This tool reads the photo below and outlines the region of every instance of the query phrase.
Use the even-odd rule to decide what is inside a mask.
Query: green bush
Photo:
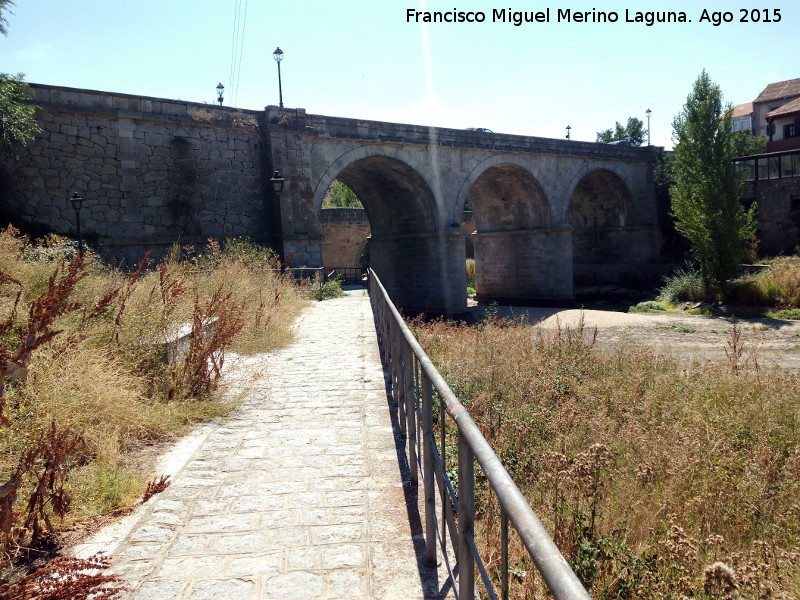
[[[322,300],[332,299],[342,297],[346,294],[342,288],[342,279],[337,276],[325,282],[322,287],[320,298]]]
[[[767,313],[767,316],[771,318],[787,320],[800,320],[800,309],[797,308],[793,309],[787,309],[781,310],[774,312]]]
[[[708,296],[706,287],[703,281],[700,271],[688,267],[685,269],[679,268],[674,274],[664,279],[664,285],[660,291],[660,298],[665,302],[672,304],[689,301],[695,302],[707,299]]]
[[[651,312],[666,311],[668,307],[662,302],[656,301],[644,301],[632,306],[627,311],[631,313],[642,312]]]

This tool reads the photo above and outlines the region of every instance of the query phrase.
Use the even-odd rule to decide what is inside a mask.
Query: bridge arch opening
[[[329,273],[333,270],[348,283],[360,282],[363,275],[362,270],[370,265],[365,260],[367,242],[371,234],[369,222],[361,201],[355,193],[339,179],[334,179],[325,194],[319,214],[319,225],[322,238],[322,264]]]
[[[586,174],[577,184],[570,198],[568,218],[572,229],[572,249],[574,284],[576,288],[612,282],[619,282],[622,272],[631,261],[631,254],[634,250],[636,233],[631,210],[633,203],[631,192],[620,176],[607,169],[597,169]]]
[[[519,300],[553,298],[569,295],[569,290],[562,289],[553,275],[554,262],[559,254],[551,251],[555,233],[551,226],[551,217],[547,197],[540,183],[527,169],[515,164],[503,163],[488,168],[476,178],[467,195],[466,204],[473,212],[476,233],[472,233],[475,261],[475,280],[476,296],[479,300],[494,298]]]
[[[377,273],[392,298],[401,306],[411,311],[457,312],[463,309],[463,298],[454,299],[454,281],[451,245],[463,242],[463,238],[454,237],[451,232],[441,232],[435,196],[426,180],[408,164],[393,157],[376,155],[354,160],[332,175],[354,193],[360,201],[367,218],[370,235],[366,250],[362,248],[359,240],[352,240],[357,262],[366,253],[369,257],[369,264]]]

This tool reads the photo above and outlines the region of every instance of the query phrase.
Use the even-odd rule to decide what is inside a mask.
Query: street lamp
[[[283,58],[283,52],[278,46],[273,53],[274,58],[277,63],[278,70],[279,88],[279,107],[283,109],[282,93],[281,78],[281,74],[280,65]]]
[[[284,186],[285,180],[281,175],[279,171],[276,170],[270,180],[270,182],[276,195],[279,199]]]
[[[224,98],[223,96],[224,92],[224,85],[220,82],[216,87],[217,92],[218,96],[218,101],[220,105],[221,106],[222,106]]]
[[[650,119],[652,112],[649,108],[646,110],[647,124],[648,145],[649,147],[651,143],[650,130]]]
[[[571,126],[567,125],[566,128],[566,139],[569,140],[570,138],[570,136]]]
[[[81,232],[80,221],[80,211],[82,203],[84,199],[76,192],[70,197],[70,201],[75,211],[76,217],[77,227],[77,231],[79,247],[79,257],[83,258],[83,252]]]

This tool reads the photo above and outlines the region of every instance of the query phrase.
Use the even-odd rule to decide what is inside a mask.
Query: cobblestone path
[[[407,509],[406,497],[411,497],[395,444],[393,417],[387,399],[367,292],[359,290],[344,298],[313,304],[300,318],[295,344],[271,356],[257,377],[240,378],[247,389],[244,404],[227,419],[204,429],[181,469],[171,473],[172,485],[149,501],[115,532],[80,549],[82,556],[104,547],[112,552],[114,572],[126,579],[132,600],[205,600],[411,598],[437,598],[442,581],[418,566],[416,554],[422,551],[416,509]]]

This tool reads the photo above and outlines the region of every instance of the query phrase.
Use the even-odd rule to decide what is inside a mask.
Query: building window
[[[737,117],[733,119],[732,124],[732,132],[743,131],[752,131],[751,126],[751,116],[745,116],[743,117]]]
[[[800,129],[797,122],[790,124],[784,126],[784,131],[783,136],[785,139],[788,138],[798,137],[800,134]]]

